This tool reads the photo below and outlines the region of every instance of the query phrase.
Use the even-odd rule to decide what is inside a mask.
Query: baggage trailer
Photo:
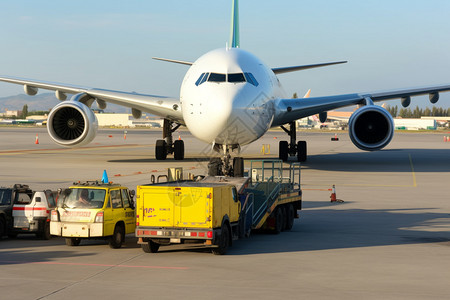
[[[283,230],[290,230],[293,225],[294,219],[299,217],[298,212],[301,208],[302,194],[300,183],[300,163],[283,164],[281,160],[250,161],[249,177],[214,177],[210,176],[198,181],[180,181],[143,185],[137,187],[136,212],[136,236],[144,252],[151,253],[158,252],[161,245],[180,244],[202,244],[211,248],[214,254],[225,254],[228,247],[232,245],[232,241],[249,236],[252,230],[264,229],[279,233]]]

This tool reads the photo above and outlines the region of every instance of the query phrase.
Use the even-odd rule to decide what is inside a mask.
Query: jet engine
[[[370,105],[361,108],[352,114],[349,120],[349,134],[352,141],[360,150],[371,151],[379,150],[387,146],[393,137],[394,129],[394,123],[393,119],[388,111],[380,106]]]
[[[55,106],[49,114],[47,124],[47,129],[50,136],[57,144],[68,147],[81,146],[88,144],[95,138],[98,127],[98,122],[96,116],[88,106],[80,102],[71,100],[72,101],[65,101]]]

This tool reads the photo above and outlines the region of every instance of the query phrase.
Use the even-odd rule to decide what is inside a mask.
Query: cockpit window
[[[258,86],[259,84],[257,80],[255,78],[252,73],[244,73],[245,76],[247,81],[248,82],[255,86]]]
[[[226,74],[211,73],[208,79],[208,82],[225,82],[226,80]]]
[[[212,73],[202,73],[195,83],[196,87],[202,84],[207,81],[210,82],[220,83],[225,82],[234,83],[247,82],[255,86],[259,85],[258,81],[255,78],[252,73],[232,73],[228,74]]]
[[[209,73],[202,73],[196,82],[195,85],[198,86],[205,82],[207,80]]]
[[[228,74],[228,82],[235,83],[240,82],[244,82],[246,81],[243,73],[231,73],[233,74]]]

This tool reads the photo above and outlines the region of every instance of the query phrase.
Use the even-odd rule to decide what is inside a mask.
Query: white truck
[[[34,192],[31,198],[30,198],[29,194],[24,193],[18,194],[15,198],[12,212],[13,222],[13,227],[9,234],[10,237],[14,237],[18,234],[25,233],[35,233],[38,238],[47,240],[51,238],[50,229],[50,211],[57,206],[56,205],[58,193],[50,190],[43,191]]]

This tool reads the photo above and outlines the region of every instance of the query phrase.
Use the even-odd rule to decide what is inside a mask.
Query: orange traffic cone
[[[39,144],[38,134],[36,134],[35,144]]]
[[[330,197],[331,201],[329,202],[336,202],[337,200],[336,196],[336,192],[335,185],[333,185],[332,190],[331,196]]]
[[[181,140],[181,136],[179,134],[178,140]]]
[[[338,139],[336,132],[334,138],[331,138],[331,141],[339,141],[339,137]]]

